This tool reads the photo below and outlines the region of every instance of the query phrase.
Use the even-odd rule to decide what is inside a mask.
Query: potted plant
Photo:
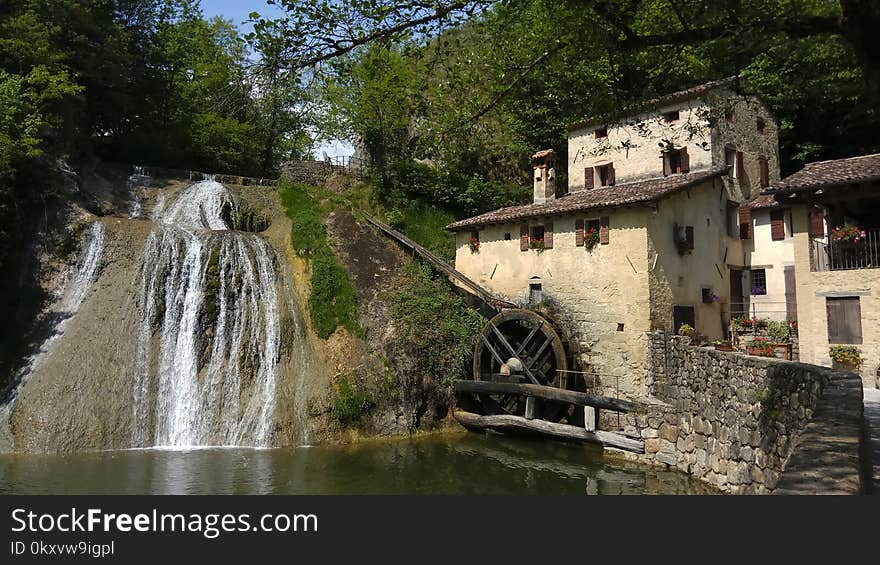
[[[747,346],[747,353],[750,355],[768,357],[775,357],[775,346],[768,339],[758,336]]]
[[[529,244],[530,249],[537,251],[538,254],[542,253],[545,249],[544,239],[540,238],[530,237]]]
[[[594,227],[590,227],[584,236],[584,245],[587,251],[591,251],[599,244],[600,238],[599,230]]]
[[[469,248],[472,254],[479,253],[480,243],[477,238],[473,236],[469,238],[468,243]]]
[[[678,335],[689,337],[693,336],[696,330],[690,325],[686,323],[682,323],[678,329]]]
[[[838,370],[842,370],[854,372],[859,372],[861,368],[863,360],[860,351],[857,347],[849,345],[836,345],[830,347],[829,352],[832,362],[832,368]]]
[[[715,340],[713,343],[715,350],[720,351],[731,352],[734,350],[732,344],[729,340]]]

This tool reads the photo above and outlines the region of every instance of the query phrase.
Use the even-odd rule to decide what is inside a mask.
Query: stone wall
[[[653,332],[650,337],[649,374],[647,380],[654,398],[663,401],[648,405],[640,412],[626,415],[626,432],[644,437],[646,453],[638,459],[678,468],[712,484],[725,492],[746,494],[772,492],[784,483],[786,464],[801,439],[801,432],[814,424],[811,419],[816,411],[844,419],[857,428],[861,415],[860,392],[855,396],[849,383],[856,376],[816,366],[737,354],[690,346],[688,337],[667,338],[663,332]],[[858,411],[858,420],[839,413],[840,395],[849,398],[846,409]],[[858,459],[859,435],[851,428],[845,445],[855,445],[855,452],[848,454]],[[848,479],[860,485],[857,471]],[[811,473],[823,474],[823,469],[811,469]]]
[[[295,182],[314,186],[323,184],[338,168],[326,161],[288,161],[282,165],[282,178]]]

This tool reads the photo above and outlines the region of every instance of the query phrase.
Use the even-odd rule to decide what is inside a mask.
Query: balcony
[[[855,240],[852,237],[841,239],[839,234],[834,232],[827,234],[820,238],[812,238],[810,244],[811,270],[815,272],[850,270],[880,268],[880,229],[859,230]]]

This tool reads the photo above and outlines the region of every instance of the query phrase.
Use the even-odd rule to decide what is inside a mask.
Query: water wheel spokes
[[[566,356],[562,341],[551,325],[539,315],[531,311],[520,309],[507,309],[495,316],[486,324],[477,341],[474,356],[473,375],[475,380],[530,383],[545,386],[565,386],[564,372],[567,368]],[[525,398],[517,395],[483,395],[479,398],[484,414],[503,414],[522,415],[525,411]],[[549,403],[545,408],[543,418],[558,419],[558,406]]]

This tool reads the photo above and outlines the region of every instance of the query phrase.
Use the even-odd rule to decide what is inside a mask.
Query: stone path
[[[870,446],[873,469],[873,477],[871,494],[880,495],[880,389],[868,388],[864,388],[864,412],[870,440]]]

